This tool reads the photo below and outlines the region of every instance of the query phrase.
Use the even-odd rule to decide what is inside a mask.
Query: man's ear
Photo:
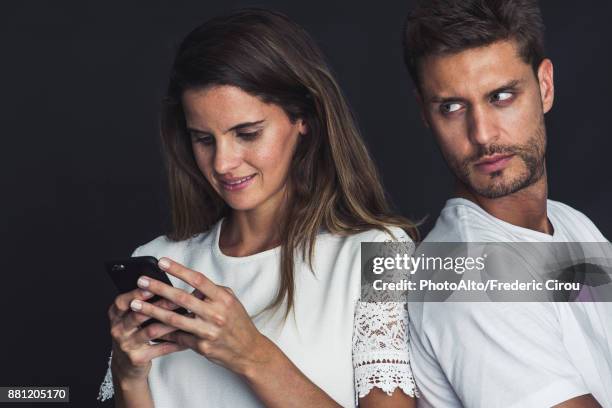
[[[419,89],[415,87],[413,90],[413,92],[419,108],[421,118],[426,128],[430,128],[427,118],[425,114],[423,98]]]
[[[554,90],[553,67],[552,61],[546,57],[540,64],[538,68],[538,78],[541,97],[542,104],[544,113],[547,113],[552,108],[554,99]]]

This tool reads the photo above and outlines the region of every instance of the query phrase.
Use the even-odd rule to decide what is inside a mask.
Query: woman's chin
[[[258,205],[252,201],[254,200],[237,200],[235,199],[231,200],[225,199],[226,204],[234,211],[247,211],[254,210],[257,206]]]

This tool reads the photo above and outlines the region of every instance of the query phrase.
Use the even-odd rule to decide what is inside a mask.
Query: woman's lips
[[[243,189],[250,185],[256,174],[252,174],[252,175],[240,178],[230,179],[232,180],[223,179],[219,179],[220,184],[223,189],[230,191],[234,191]]]
[[[512,155],[495,155],[483,160],[481,160],[475,165],[478,170],[484,173],[489,173],[501,170],[505,168],[510,160],[515,156],[511,154]]]

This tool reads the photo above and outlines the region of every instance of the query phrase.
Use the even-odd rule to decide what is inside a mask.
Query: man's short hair
[[[420,89],[419,64],[422,58],[431,55],[453,54],[468,49],[487,45],[502,40],[514,40],[518,46],[520,55],[525,62],[532,65],[535,73],[544,57],[544,26],[537,0],[418,0],[416,8],[409,14],[405,22],[403,39],[404,51],[404,59],[409,72],[416,85]]]

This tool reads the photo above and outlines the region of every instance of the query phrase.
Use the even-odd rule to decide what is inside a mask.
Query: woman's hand
[[[278,350],[274,344],[259,332],[241,303],[229,288],[217,285],[202,274],[164,257],[158,262],[161,269],[196,288],[192,293],[176,288],[154,279],[144,276],[139,279],[139,287],[147,290],[191,311],[194,317],[186,317],[156,305],[136,299],[131,303],[132,309],[145,315],[153,317],[168,325],[183,330],[168,334],[167,338],[182,346],[188,347],[210,360],[235,372],[245,376],[265,364]]]
[[[139,312],[155,318],[168,325],[183,330],[170,333],[166,337],[180,345],[188,347],[212,361],[242,376],[261,400],[265,406],[273,408],[314,407],[319,408],[340,407],[334,400],[305,376],[274,343],[258,331],[241,303],[229,288],[217,285],[204,275],[163,257],[158,263],[161,269],[191,285],[195,290],[190,293],[146,276],[139,280],[139,286],[191,311],[193,317],[184,316],[137,298],[129,305]]]
[[[114,379],[118,382],[136,383],[146,381],[151,365],[151,360],[156,357],[186,349],[186,347],[175,343],[167,342],[154,345],[149,345],[149,340],[160,338],[165,338],[168,333],[174,332],[177,328],[158,323],[154,323],[144,328],[138,326],[151,317],[130,310],[129,304],[134,300],[143,300],[150,299],[154,294],[138,289],[118,295],[108,310],[108,316],[110,321],[113,352],[111,366]],[[179,307],[163,298],[154,304],[166,311]]]

